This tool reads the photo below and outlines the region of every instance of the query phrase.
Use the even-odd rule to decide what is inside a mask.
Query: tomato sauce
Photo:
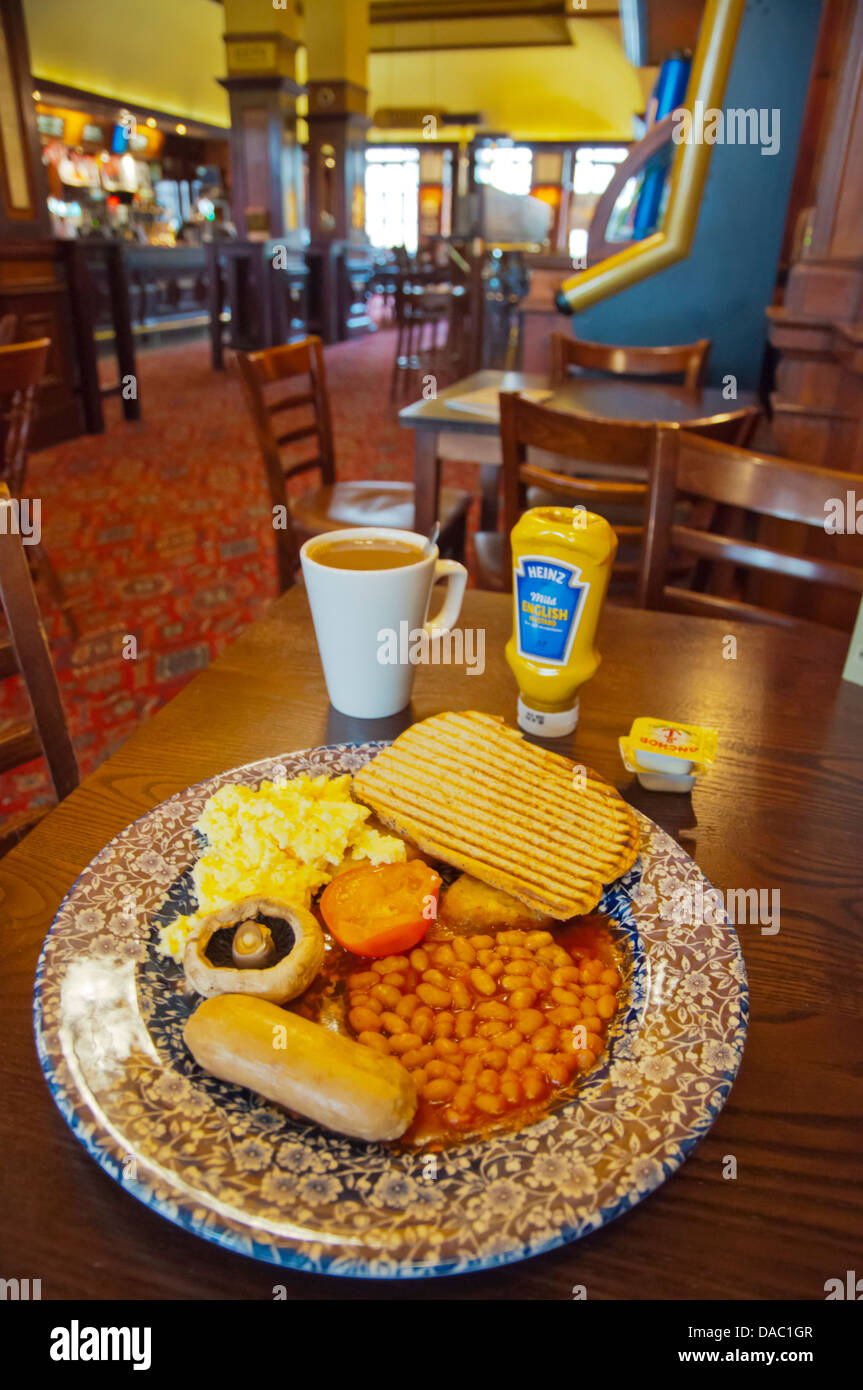
[[[591,913],[546,932],[505,931],[487,935],[456,936],[436,922],[420,946],[402,955],[375,960],[354,955],[329,938],[323,971],[294,1007],[301,1014],[397,1057],[416,1080],[419,1102],[415,1120],[398,1144],[435,1150],[496,1131],[521,1128],[570,1099],[606,1053],[608,1033],[623,1004],[623,961],[610,918]]]

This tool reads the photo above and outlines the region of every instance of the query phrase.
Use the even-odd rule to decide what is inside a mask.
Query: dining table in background
[[[0,1204],[0,1277],[41,1278],[43,1299],[271,1299],[278,1283],[290,1299],[571,1299],[577,1285],[592,1299],[824,1299],[826,1281],[862,1267],[859,1059],[863,1052],[861,914],[863,899],[863,690],[840,679],[848,638],[830,631],[801,640],[785,630],[747,626],[737,630],[737,658],[730,661],[727,622],[607,606],[600,633],[603,664],[585,692],[576,736],[553,744],[618,784],[629,801],[676,837],[718,889],[777,889],[781,897],[780,930],[739,926],[750,986],[750,1025],[742,1065],[725,1107],[679,1171],[637,1207],[586,1238],[523,1262],[454,1278],[377,1282],[334,1278],[259,1263],[205,1242],[159,1217],[120,1188],[88,1156],[55,1108],[37,1061],[32,1024],[34,973],[43,940],[62,899],[89,861],[124,827],[173,793],[226,769],[307,746],[393,736],[409,723],[445,709],[479,709],[515,720],[516,688],[502,651],[512,623],[510,598],[469,590],[460,623],[485,632],[487,670],[480,676],[453,666],[419,667],[411,709],[391,720],[370,722],[342,717],[328,703],[305,593],[299,586],[282,597],[206,670],[152,718],[0,863],[0,1074],[3,1192]],[[644,792],[623,770],[616,741],[636,716],[648,714],[714,726],[719,730],[718,762],[690,796]]]
[[[499,419],[448,405],[449,400],[483,388],[496,387],[499,392],[533,389],[552,390],[552,395],[543,403],[551,409],[618,421],[681,425],[690,428],[705,427],[730,413],[759,405],[755,393],[741,391],[730,401],[719,387],[700,387],[692,390],[680,385],[618,377],[574,376],[555,388],[549,375],[484,369],[456,382],[431,398],[417,401],[399,411],[399,424],[414,431],[415,530],[427,535],[437,517],[442,459],[477,464],[486,469],[500,466]],[[486,502],[480,530],[496,530],[496,516],[491,516]]]

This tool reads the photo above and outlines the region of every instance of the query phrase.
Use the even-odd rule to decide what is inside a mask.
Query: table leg
[[[414,449],[415,531],[427,536],[438,516],[441,466],[438,451],[438,431],[416,429],[415,434]]]

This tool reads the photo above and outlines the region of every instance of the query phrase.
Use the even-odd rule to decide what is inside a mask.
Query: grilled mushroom
[[[208,915],[202,919],[186,942],[183,961],[186,978],[197,992],[207,998],[222,994],[240,994],[253,995],[277,1003],[284,1003],[298,996],[311,984],[323,965],[325,947],[321,927],[310,912],[295,905],[263,898],[246,898]],[[271,933],[265,928],[261,929],[259,947],[249,955],[240,948],[233,952],[234,961],[248,959],[245,965],[222,966],[214,964],[207,954],[207,947],[213,935],[222,928],[236,927],[242,933],[242,923],[253,922],[260,917],[283,920],[292,928],[294,944],[288,953],[271,965],[259,966],[259,961],[273,955]]]

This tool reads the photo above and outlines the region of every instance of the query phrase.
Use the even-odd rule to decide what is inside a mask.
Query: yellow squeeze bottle
[[[580,688],[595,674],[601,659],[595,645],[596,631],[617,547],[617,537],[607,520],[584,509],[552,506],[527,510],[512,529],[514,632],[506,647],[506,657],[519,685],[518,722],[522,729],[548,737],[563,737],[574,730],[578,717]]]

